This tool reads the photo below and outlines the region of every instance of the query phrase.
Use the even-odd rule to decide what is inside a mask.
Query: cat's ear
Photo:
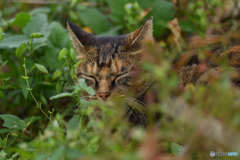
[[[144,24],[133,32],[129,34],[126,38],[126,41],[125,41],[128,48],[128,49],[133,50],[138,50],[142,46],[145,41],[149,41],[153,42],[153,21],[153,17],[151,16]]]
[[[72,41],[73,46],[77,51],[79,58],[83,58],[83,57],[87,56],[88,45],[89,46],[90,46],[95,43],[95,36],[92,34],[88,33],[78,26],[73,23],[68,21],[67,24],[67,28],[70,40]]]

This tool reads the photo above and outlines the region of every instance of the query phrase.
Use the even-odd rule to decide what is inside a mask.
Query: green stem
[[[25,132],[24,128],[22,131],[21,138],[21,144],[23,142],[24,130]]]
[[[3,148],[6,153],[6,147],[9,134],[8,132],[6,139],[7,139],[4,145],[4,148]]]
[[[50,117],[43,111],[41,107],[38,108],[42,111],[42,112],[50,121],[51,122],[52,122],[51,117]]]
[[[68,61],[67,59],[61,69],[61,72]]]
[[[76,75],[71,72],[72,70],[72,68],[70,66],[70,62],[69,61],[65,61],[69,63],[67,63],[69,70],[70,68],[70,75],[72,79],[73,80],[75,85],[77,85],[75,79],[74,75]],[[74,70],[73,69],[73,71],[74,71]]]
[[[28,122],[26,126],[22,131],[21,140],[21,144],[23,141],[23,136],[25,131],[28,127],[32,121],[34,117],[34,115],[29,122]]]
[[[23,65],[25,73],[25,78],[24,78],[27,84],[28,89],[31,95],[35,102],[36,102],[37,106],[41,111],[50,121],[52,123],[51,117],[50,117],[43,111],[41,107],[41,103],[38,102],[34,96],[32,92],[32,89],[30,87],[27,78],[28,80],[26,68],[25,57],[24,59],[24,65]]]
[[[34,62],[37,63],[32,53],[33,49],[33,38],[31,38],[30,52],[30,55]]]

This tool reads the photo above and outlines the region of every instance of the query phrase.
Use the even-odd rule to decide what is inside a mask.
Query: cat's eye
[[[94,85],[98,84],[98,82],[96,78],[96,77],[89,75],[87,75],[83,74],[83,78],[84,78],[87,85],[90,86],[96,86]]]
[[[119,80],[117,79],[120,79],[125,76],[128,75],[128,72],[126,72],[121,74],[119,75],[118,75],[114,78],[113,83],[115,83]]]
[[[92,79],[96,81],[97,83],[97,79],[93,76],[89,75],[84,75],[84,77]]]

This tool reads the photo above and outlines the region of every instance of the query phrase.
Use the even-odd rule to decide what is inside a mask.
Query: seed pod
[[[43,35],[40,33],[31,33],[30,37],[33,38],[40,38],[44,36],[45,35]]]

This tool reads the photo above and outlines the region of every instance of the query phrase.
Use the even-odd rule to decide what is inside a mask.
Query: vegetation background
[[[218,45],[236,44],[240,42],[240,2],[236,0],[181,0],[67,0],[0,0],[0,7],[0,129],[0,159],[48,159],[52,160],[67,159],[123,159],[127,160],[142,159],[154,160],[159,159],[210,159],[210,151],[223,152],[240,152],[240,93],[238,88],[231,84],[230,78],[234,70],[224,62],[220,62],[225,71],[221,76],[211,75],[211,85],[195,87],[192,83],[183,88],[178,87],[178,72],[184,61],[189,55],[196,53],[203,60],[206,54],[204,51]],[[81,91],[93,92],[81,79],[78,85],[74,83],[75,76],[74,72],[76,56],[67,35],[66,26],[67,19],[80,26],[85,30],[96,35],[116,35],[129,33],[143,24],[151,16],[153,16],[154,34],[157,45],[148,52],[143,68],[151,72],[157,81],[160,91],[158,95],[160,102],[149,106],[149,112],[161,112],[160,127],[150,125],[147,129],[139,128],[133,128],[123,121],[120,116],[113,116],[124,112],[114,104],[101,104],[103,116],[101,120],[92,115],[93,108],[83,107],[76,111],[75,106],[87,106],[88,102],[79,100]],[[177,65],[173,65],[176,58],[183,60]],[[217,159],[229,159],[230,157],[222,156]],[[155,63],[147,62],[154,57]],[[199,69],[204,69],[204,62]],[[239,156],[230,159],[238,158]]]

